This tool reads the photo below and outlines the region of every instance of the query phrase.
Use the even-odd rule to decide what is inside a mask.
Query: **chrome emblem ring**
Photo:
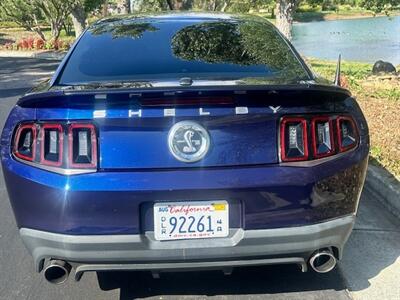
[[[195,122],[191,121],[182,121],[173,125],[169,132],[168,139],[168,143],[169,149],[171,153],[177,160],[188,163],[192,162],[196,162],[202,159],[207,153],[209,149],[210,145],[210,137],[206,129],[199,124]]]

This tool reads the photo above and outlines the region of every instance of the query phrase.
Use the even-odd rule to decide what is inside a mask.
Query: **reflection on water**
[[[295,24],[293,34],[293,43],[299,52],[304,56],[336,60],[340,52],[346,60],[364,61],[372,63],[380,59],[388,61],[396,65],[400,64],[400,16],[390,18],[383,17],[347,20],[327,21]]]

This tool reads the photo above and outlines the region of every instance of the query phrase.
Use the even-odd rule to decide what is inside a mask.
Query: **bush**
[[[62,50],[64,51],[69,49],[73,41],[74,40],[56,40],[44,41],[43,39],[34,37],[26,37],[28,38],[23,38],[14,43],[7,43],[2,47],[7,50]]]
[[[40,50],[44,48],[45,41],[42,39],[39,38],[35,40],[34,43],[34,47],[36,50]]]
[[[15,43],[17,50],[38,50],[43,49],[44,42],[45,41],[40,38],[26,37],[28,38],[23,38],[18,41]]]

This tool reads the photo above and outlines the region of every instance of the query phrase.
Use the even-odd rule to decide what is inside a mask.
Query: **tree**
[[[74,27],[76,37],[77,37],[82,33],[86,26],[86,21],[88,14],[97,8],[98,8],[106,1],[104,0],[77,0],[71,11],[71,17]]]
[[[71,13],[71,18],[73,23],[75,34],[76,38],[77,37],[82,33],[86,26],[87,13],[86,12],[83,4],[79,2],[72,8]]]
[[[43,40],[47,40],[46,39],[40,27],[39,22],[42,17],[41,10],[35,5],[37,0],[0,0],[0,14],[4,17],[10,20],[15,22],[22,27],[29,31],[36,32]]]
[[[193,0],[166,0],[167,5],[170,10],[187,10],[192,8],[193,6]]]
[[[48,23],[50,24],[52,37],[55,41],[58,39],[65,21],[72,10],[76,4],[76,0],[34,0],[35,4],[40,10]]]
[[[324,2],[324,0],[308,0],[306,1],[311,7],[315,7],[314,8],[318,6],[318,5],[322,5]]]
[[[360,4],[361,6],[365,8],[373,11],[376,13],[384,12],[388,13],[388,11],[391,7],[395,7],[399,5],[400,1],[398,0],[362,0]]]
[[[182,60],[193,61],[200,61],[208,63],[219,63],[240,65],[244,66],[253,65],[264,65],[271,70],[285,70],[285,72],[272,72],[275,79],[279,77],[287,82],[296,80],[300,77],[304,79],[305,75],[303,68],[299,68],[298,62],[291,52],[290,48],[286,44],[276,33],[275,29],[269,24],[264,24],[258,21],[253,21],[250,16],[245,23],[240,23],[226,22],[216,21],[204,22],[184,27],[176,32],[172,38],[171,43],[171,49],[174,56]],[[255,78],[250,80],[254,82]]]
[[[124,24],[123,20],[117,17],[111,18],[102,20],[97,22],[90,30],[91,34],[96,35],[101,35],[105,33],[110,33],[113,39],[122,38],[128,38],[137,39],[142,37],[145,32],[153,32],[158,31],[158,28],[147,22],[133,22],[128,24]],[[132,16],[133,20],[137,16]]]
[[[41,38],[45,40],[45,37],[38,22],[43,19],[47,21],[51,28],[52,39],[58,39],[62,28],[68,16],[76,4],[77,0],[0,0],[0,11],[11,20],[16,22],[23,27],[38,34]]]
[[[130,11],[133,12],[140,12],[143,8],[144,0],[131,0],[130,3]]]
[[[130,13],[130,7],[131,9],[130,0],[117,0],[117,7],[119,11],[120,14],[125,14]]]
[[[292,37],[291,30],[292,30],[293,18],[295,12],[300,1],[301,0],[277,0],[276,17],[276,25],[277,27],[282,33],[285,37],[286,36],[290,41]]]

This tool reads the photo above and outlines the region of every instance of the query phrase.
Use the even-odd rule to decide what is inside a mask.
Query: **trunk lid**
[[[345,90],[335,87],[302,84],[293,86],[248,87],[209,87],[166,90],[120,90],[116,89],[91,91],[54,91],[29,95],[20,99],[17,105],[36,107],[38,119],[53,118],[56,110],[58,119],[79,120],[91,118],[98,128],[99,168],[105,170],[225,167],[273,164],[279,163],[278,150],[278,128],[280,118],[284,115],[293,114],[328,113],[336,110],[335,105],[339,105],[351,95]],[[203,127],[209,137],[209,148],[202,159],[194,162],[185,162],[176,157],[169,141],[169,136],[172,126],[183,121],[188,121]],[[189,147],[182,131],[175,141],[183,147]],[[195,145],[200,137],[194,132],[190,137]]]
[[[272,116],[259,114],[235,115],[235,108],[224,108],[220,109],[208,109],[210,116],[194,116],[200,109],[176,109],[177,116],[164,117],[163,109],[142,110],[142,117],[108,118],[98,122],[100,134],[99,144],[100,152],[100,167],[104,169],[147,168],[177,168],[200,167],[211,167],[249,165],[276,163],[278,159],[276,143],[277,138],[276,121]],[[209,140],[209,147],[202,159],[196,162],[183,162],[176,158],[169,142],[169,133],[173,125],[183,121],[188,121],[201,126],[208,132]],[[183,131],[181,136],[174,140],[175,146],[180,147],[179,153],[184,153],[184,147],[190,148]],[[196,148],[201,148],[201,138],[194,136],[191,141],[194,147],[196,142],[200,145]],[[146,117],[147,113],[152,116]]]

